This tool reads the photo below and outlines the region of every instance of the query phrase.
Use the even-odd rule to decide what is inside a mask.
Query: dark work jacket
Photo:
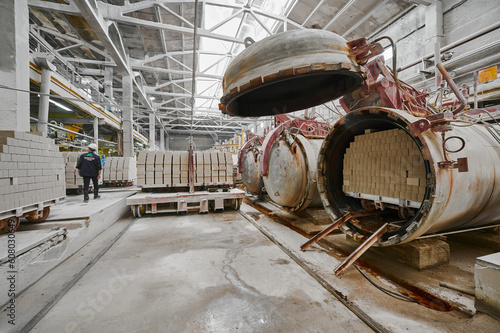
[[[81,155],[77,163],[76,168],[80,170],[80,176],[85,177],[94,177],[98,176],[99,172],[102,168],[100,157],[96,154],[92,152],[88,152]]]

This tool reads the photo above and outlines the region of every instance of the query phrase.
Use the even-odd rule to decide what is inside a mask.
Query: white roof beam
[[[44,10],[61,12],[66,14],[75,15],[79,15],[80,13],[78,9],[75,5],[75,4],[71,2],[68,4],[63,4],[45,1],[35,0],[28,0],[28,6],[31,7]]]
[[[72,37],[66,34],[62,34],[56,31],[43,27],[37,27],[38,31],[43,31],[56,37],[70,41],[74,43],[78,43],[103,56],[107,58],[109,58],[109,56],[106,52],[105,50],[102,50],[91,44],[87,42],[77,38]]]
[[[346,11],[347,11],[356,0],[351,0],[343,6],[336,14],[323,28],[323,30],[325,30],[332,24]]]
[[[159,6],[174,16],[188,25],[194,28],[194,25],[186,19],[173,11],[169,8],[167,7],[163,4],[159,4]]]
[[[136,70],[140,70],[153,72],[164,73],[169,73],[179,75],[192,75],[192,72],[188,71],[177,70],[160,68],[147,66],[134,66],[133,64],[132,69]],[[218,79],[222,79],[222,76],[218,75],[213,75],[197,72],[196,76],[199,77]]]

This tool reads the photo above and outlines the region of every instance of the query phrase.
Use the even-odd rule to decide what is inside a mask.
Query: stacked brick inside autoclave
[[[400,129],[375,132],[368,129],[364,134],[356,136],[354,142],[351,142],[344,155],[343,180],[343,190],[346,194],[359,193],[415,201],[422,201],[426,190],[426,172],[424,162],[420,150],[409,135]]]

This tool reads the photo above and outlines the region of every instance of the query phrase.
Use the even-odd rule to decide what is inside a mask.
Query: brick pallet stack
[[[83,178],[78,175],[78,171],[76,169],[76,165],[78,161],[79,157],[84,152],[62,152],[65,162],[65,169],[66,189],[70,190],[73,189],[78,189],[79,187],[83,187]]]
[[[15,209],[65,197],[65,170],[64,159],[53,140],[35,134],[16,131],[0,131],[0,212],[10,211]]]
[[[80,156],[86,152],[62,152],[65,161],[66,189],[68,190],[72,190],[76,189],[83,188],[83,178],[78,174],[78,170],[76,169],[76,165]],[[101,177],[98,183],[103,185],[103,177]],[[91,181],[90,188],[93,187],[92,183]]]
[[[343,191],[360,193],[416,201],[422,201],[426,190],[426,172],[424,162],[420,151],[409,135],[399,129],[398,129],[370,133],[369,129],[365,134],[356,136],[355,141],[351,143],[344,156],[343,179]]]
[[[136,161],[134,157],[109,157],[105,159],[105,164],[103,167],[102,176],[102,180],[107,183],[121,183],[123,184],[132,183],[136,180],[137,176],[137,172]]]
[[[182,151],[160,151],[148,152],[144,151],[139,153],[137,165],[137,184],[144,188],[172,187],[177,188],[189,186],[189,175],[188,152]],[[215,151],[207,151],[203,152],[194,152],[194,186],[208,186],[233,185],[233,170],[232,157],[230,153],[219,152]]]

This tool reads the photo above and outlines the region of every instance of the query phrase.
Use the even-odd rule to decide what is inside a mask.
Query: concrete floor
[[[370,332],[369,328],[237,212],[227,211],[223,213],[200,214],[147,216],[137,220],[122,237],[54,307],[35,327],[31,332],[333,332]]]

